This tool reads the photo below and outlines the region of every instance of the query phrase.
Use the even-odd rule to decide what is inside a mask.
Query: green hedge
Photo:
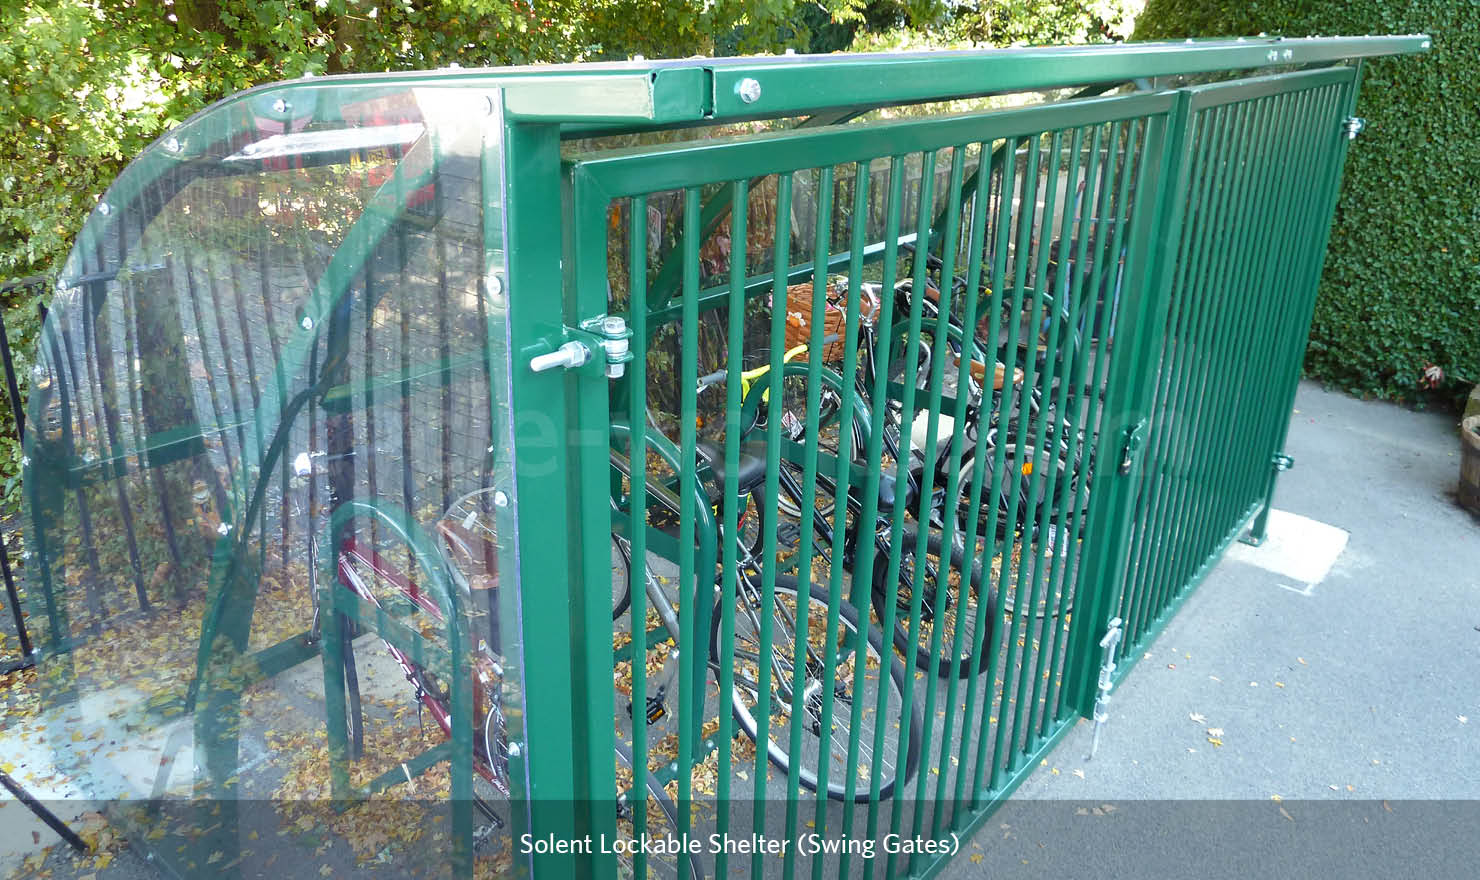
[[[1427,364],[1440,365],[1447,377],[1443,392],[1452,398],[1480,379],[1480,232],[1480,136],[1480,4],[1472,0],[1273,0],[1215,5],[1203,0],[1149,0],[1134,33],[1138,40],[1266,33],[1290,36],[1428,33],[1434,37],[1432,53],[1367,62],[1358,110],[1369,126],[1350,150],[1305,365],[1309,375],[1354,393],[1411,401],[1424,398],[1419,377]]]

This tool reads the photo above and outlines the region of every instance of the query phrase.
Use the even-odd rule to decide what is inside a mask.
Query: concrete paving
[[[1302,384],[1287,449],[1297,466],[1281,478],[1270,540],[1263,548],[1234,550],[1210,575],[1117,691],[1096,757],[1087,761],[1092,727],[1082,721],[940,875],[944,878],[1070,876],[1146,878],[1284,876],[1469,878],[1480,861],[1480,617],[1480,522],[1453,504],[1459,450],[1452,417],[1352,399]],[[36,866],[56,877],[149,878],[157,873],[127,849],[105,866],[54,851]]]
[[[1454,504],[1459,446],[1452,417],[1356,400],[1304,383],[1299,390],[1287,450],[1297,462],[1278,482],[1274,527],[1311,529],[1302,518],[1346,535],[1345,545],[1316,584],[1297,583],[1288,569],[1290,542],[1275,534],[1265,547],[1231,552],[1190,599],[1117,690],[1096,757],[1086,761],[1093,726],[1082,721],[965,848],[976,859],[957,859],[940,877],[1048,876],[1055,870],[1099,876],[1476,876],[1480,788],[1480,521]],[[1352,864],[1345,831],[1361,827],[1367,853]],[[1328,538],[1303,543],[1312,555],[1330,551]]]

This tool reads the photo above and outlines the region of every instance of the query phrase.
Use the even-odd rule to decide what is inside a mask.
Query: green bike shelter
[[[291,863],[337,874],[927,876],[1024,779],[1079,717],[1104,717],[1102,700],[1234,538],[1262,539],[1346,152],[1362,128],[1354,112],[1363,59],[1429,49],[1418,36],[1206,41],[954,52],[680,60],[308,78],[252,89],[203,110],[135,158],[95,207],[55,288],[31,377],[23,478],[28,521],[25,579],[47,701],[36,736],[72,784],[175,875],[261,876]]]

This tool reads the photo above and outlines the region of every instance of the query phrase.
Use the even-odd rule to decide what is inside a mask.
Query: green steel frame
[[[474,88],[502,104],[483,154],[485,202],[504,202],[504,219],[483,229],[488,275],[498,278],[492,253],[506,254],[507,343],[490,329],[489,348],[508,361],[510,413],[490,412],[491,436],[512,435],[519,543],[504,550],[526,590],[504,597],[525,645],[541,645],[540,662],[523,663],[524,699],[511,771],[526,809],[514,824],[538,836],[612,835],[616,830],[610,580],[606,549],[615,530],[630,540],[634,560],[663,554],[708,603],[680,603],[678,747],[671,771],[681,828],[769,829],[767,737],[787,734],[782,833],[915,834],[968,833],[1014,790],[1078,718],[1094,714],[1102,640],[1113,617],[1124,621],[1119,671],[1123,675],[1235,537],[1262,539],[1344,160],[1363,58],[1426,51],[1426,35],[1381,37],[1229,40],[972,52],[693,60],[332,78],[291,84],[287,89]],[[803,668],[791,687],[761,661],[755,764],[736,762],[736,726],[723,697],[736,689],[737,579],[757,577],[769,608],[778,583],[776,517],[761,532],[758,570],[740,572],[742,498],[774,511],[787,464],[801,488],[798,573],[827,557],[825,615],[761,616],[760,657],[787,631],[826,633],[820,726],[854,730],[836,767],[862,811],[830,809],[826,748],[810,787],[801,778]],[[243,446],[262,467],[259,483],[233,486],[237,520],[253,523],[307,391],[290,400],[286,389],[406,201],[439,167],[440,154],[396,172],[342,242],[303,308],[304,334],[285,342],[263,397],[278,396]],[[245,649],[256,587],[246,528],[218,545],[219,577],[186,707],[203,700],[200,740],[235,752],[232,699],[211,689],[209,646],[220,631]],[[843,610],[930,655],[922,676],[906,675],[899,705],[840,697],[838,630]],[[352,620],[450,672],[457,716],[471,716],[468,671],[458,660],[471,636],[452,625],[445,658],[376,608],[326,589],[325,680],[331,695],[345,690],[339,628]],[[824,360],[824,297],[813,297],[805,362],[783,364],[786,310],[768,307],[763,354],[743,326],[747,310],[844,272],[842,358]],[[677,534],[646,526],[650,481],[631,478],[626,525],[612,516],[612,452],[659,448],[676,464]],[[948,634],[922,580],[934,520],[940,547],[964,546],[956,573],[984,570],[971,614],[988,641],[965,646],[959,618]],[[701,315],[725,320],[724,466],[700,467],[697,421]],[[345,517],[372,517],[409,543],[448,622],[463,618],[425,526],[377,499],[347,501],[335,516],[320,559],[338,558],[331,538]],[[866,276],[910,293],[878,314],[879,362],[889,366],[894,339],[931,356],[917,382],[862,379],[860,303]],[[567,371],[532,372],[526,362],[574,340],[594,347],[590,321],[612,313],[627,319],[637,357],[615,382],[601,357]],[[1072,99],[1002,110],[867,123],[856,120],[874,108],[1073,87]],[[568,145],[579,138],[805,116],[792,130],[617,149]],[[923,752],[919,777],[881,798],[882,722],[864,744],[855,728],[870,713],[905,720],[918,699],[925,704],[923,742],[898,737],[895,767]],[[844,562],[844,529],[827,545],[809,540],[828,492],[837,510],[856,497],[858,522],[879,522],[883,551]],[[969,331],[992,324],[981,344],[1023,379],[969,401],[971,357],[951,357]],[[188,168],[157,150],[123,176],[108,197],[120,205]],[[613,876],[614,856],[554,852],[529,858],[534,876]],[[779,416],[751,437],[743,426],[795,379],[806,389],[799,431],[783,439]],[[842,395],[838,437],[861,427],[863,461],[819,448],[824,392]],[[866,860],[863,876],[933,875],[947,857]],[[678,383],[677,437],[666,437],[649,412],[658,383]],[[649,241],[652,201],[671,192],[680,206],[671,242]],[[715,813],[699,817],[693,769],[716,753]],[[765,478],[754,490],[738,485],[743,439],[763,443]],[[738,229],[726,269],[705,275],[700,248],[723,230]],[[465,724],[429,760],[469,767],[473,748]],[[677,334],[679,359],[665,374],[649,361],[659,331]],[[721,693],[716,736],[701,736],[708,669]],[[471,779],[453,777],[455,827],[471,828]],[[881,507],[881,485],[923,483],[911,502]],[[344,699],[329,699],[332,746],[344,757]],[[641,564],[632,566],[632,621],[648,619]],[[49,517],[62,488],[27,484],[34,509]],[[908,446],[918,413],[926,427],[918,456],[885,449],[888,435]],[[982,668],[960,681],[941,670],[942,651]],[[1204,86],[1168,84],[1171,77],[1261,72]],[[741,398],[740,370],[769,365],[752,397]],[[811,862],[813,877],[849,874],[847,858]],[[871,584],[909,589],[870,612]],[[1060,462],[1029,482],[1037,452],[1049,447]],[[632,703],[644,705],[648,676],[633,662]],[[639,714],[632,747],[639,768],[650,758]],[[785,245],[754,251],[747,236],[756,229]],[[935,508],[937,494],[972,513],[959,520]],[[746,870],[723,853],[710,866],[719,876]],[[90,223],[80,247],[98,247],[107,225]],[[848,772],[871,753],[866,792]],[[540,431],[521,431],[518,413],[539,413]],[[241,133],[229,123],[208,133],[222,143]],[[776,202],[769,215],[751,204],[764,189]],[[800,863],[791,849],[781,869],[793,877]],[[1006,522],[978,522],[1001,504]],[[187,156],[209,145],[175,144]],[[336,764],[336,793],[349,784]]]

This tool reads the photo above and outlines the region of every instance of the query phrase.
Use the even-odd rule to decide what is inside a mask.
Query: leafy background
[[[1162,39],[1214,34],[1325,34],[1430,33],[1434,49],[1424,56],[1377,59],[1367,62],[1357,112],[1368,126],[1350,150],[1306,357],[1306,373],[1351,393],[1415,403],[1451,404],[1480,379],[1480,203],[1473,182],[1480,178],[1480,140],[1474,135],[1480,119],[1480,3],[1470,0],[1264,0],[1253,3],[1198,0],[1149,0],[1137,24],[1136,39]],[[1431,392],[1421,373],[1430,365],[1441,367],[1446,378]]]
[[[131,157],[168,129],[216,100],[253,85],[311,74],[435,68],[455,63],[467,67],[622,58],[779,52],[787,48],[815,52],[908,45],[1005,45],[1016,42],[1075,43],[1128,38],[1141,0],[816,0],[711,0],[705,3],[677,3],[664,0],[10,0],[0,5],[0,238],[0,280],[54,275],[95,202]],[[5,319],[24,379],[37,324],[35,306],[45,288],[21,288],[4,295]],[[19,458],[8,399],[0,399],[0,515],[15,511]]]

